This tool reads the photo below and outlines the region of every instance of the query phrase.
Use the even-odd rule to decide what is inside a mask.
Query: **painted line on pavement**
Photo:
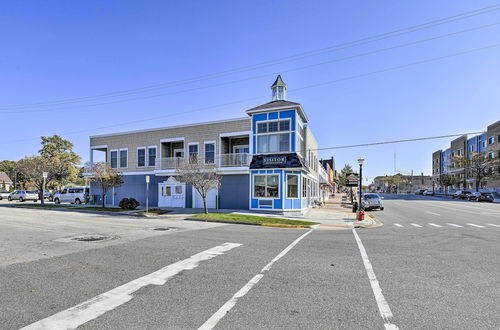
[[[474,224],[468,223],[467,224],[467,225],[479,228],[486,228],[483,226]]]
[[[401,227],[405,227],[403,225],[399,224],[394,224],[394,226]]]
[[[237,303],[238,299],[246,295],[264,276],[264,272],[268,272],[274,263],[280,259],[285,255],[296,245],[304,238],[314,230],[312,229],[307,232],[295,240],[282,251],[270,262],[263,268],[262,268],[261,272],[253,277],[216,312],[202,325],[197,330],[209,330],[214,328],[220,321]]]
[[[455,227],[463,228],[463,226],[451,223],[446,223],[449,225]]]
[[[412,226],[422,228],[422,226],[418,224],[412,223],[411,224]]]
[[[429,211],[426,211],[426,213],[437,216],[442,216],[440,214]]]
[[[443,226],[432,223],[427,223],[430,225],[435,227],[439,227],[439,228]]]
[[[375,274],[372,266],[362,242],[357,233],[355,229],[352,229],[354,236],[361,254],[362,259],[375,297],[380,314],[385,323],[384,324],[386,330],[395,330],[400,328],[390,322],[393,316],[392,312],[383,294],[378,281]]]
[[[500,225],[494,224],[487,224],[487,225],[496,227],[500,227]]]
[[[146,286],[151,285],[163,285],[170,279],[184,270],[191,270],[195,268],[203,261],[209,260],[243,244],[236,243],[225,243],[223,244],[196,254],[188,258],[169,265],[154,272],[134,280],[90,299],[84,302],[46,318],[31,324],[21,329],[48,329],[52,330],[67,329],[75,329],[81,325],[102,315],[129,301],[133,298],[133,293]]]

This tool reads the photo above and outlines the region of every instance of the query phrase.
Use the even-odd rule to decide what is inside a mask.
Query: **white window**
[[[215,162],[215,143],[213,142],[206,142],[205,145],[205,164],[214,164]]]
[[[199,147],[198,143],[191,143],[188,146],[189,163],[194,163],[198,162],[198,159]]]
[[[264,122],[259,122],[257,125],[257,153],[264,153],[290,152],[290,119],[284,120],[270,121]]]
[[[488,155],[488,159],[491,160],[494,158],[494,152],[489,152]]]
[[[110,162],[111,168],[117,168],[118,166],[118,150],[111,150],[110,155]]]
[[[294,198],[299,198],[299,176],[295,174],[287,174],[286,180],[287,182],[287,198],[291,199]]]
[[[488,143],[490,144],[494,144],[495,140],[494,136],[488,138]]]
[[[150,146],[152,147],[148,147],[148,166],[150,167],[154,167],[156,162],[157,151],[157,147],[155,146]]]
[[[271,174],[273,175],[254,175],[254,179],[253,196],[255,198],[279,198],[280,195],[279,190],[279,175]]]
[[[302,196],[303,198],[307,197],[307,181],[308,179],[304,177],[303,176],[302,183]]]
[[[128,149],[120,149],[120,168],[127,168],[128,162]]]
[[[146,165],[146,148],[144,147],[142,147],[137,149],[137,166],[140,167],[145,167]]]

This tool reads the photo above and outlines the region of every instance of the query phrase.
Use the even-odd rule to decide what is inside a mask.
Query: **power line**
[[[278,74],[274,72],[273,73],[269,73],[222,83],[188,89],[140,97],[107,102],[103,103],[90,104],[77,106],[53,108],[51,109],[31,110],[17,111],[19,110],[5,111],[0,110],[0,113],[12,114],[33,113],[48,112],[64,110],[75,109],[99,106],[148,99],[155,98],[168,95],[172,95],[200,90],[228,85],[262,78]],[[500,22],[496,22],[491,24],[483,25],[467,29],[428,38],[406,43],[384,48],[368,52],[321,62],[280,71],[280,74],[297,71],[319,66],[343,61],[363,57],[387,51],[401,48],[435,40],[474,31],[499,25]]]
[[[317,87],[340,82],[351,80],[400,69],[431,62],[484,50],[499,47],[500,43],[465,51],[428,59],[406,64],[369,72],[324,82],[293,89],[289,91],[298,91]],[[122,126],[137,123],[144,122],[166,118],[174,116],[202,111],[246,102],[268,97],[268,95],[262,95],[241,100],[215,105],[195,109],[187,111],[180,112],[138,120],[129,121],[111,125],[71,132],[60,134],[63,135],[69,135],[93,131],[102,129]],[[31,138],[16,140],[4,141],[0,141],[0,144],[12,143],[29,141],[39,139],[38,138]]]
[[[399,140],[387,141],[369,143],[349,145],[329,147],[313,149],[308,150],[314,150],[319,151],[324,150],[343,149],[361,147],[380,145],[400,143],[412,142],[437,139],[446,138],[467,135],[473,135],[485,133],[484,130],[480,132],[475,132],[461,133],[446,135],[426,137]]]
[[[309,57],[337,51],[378,41],[430,28],[441,25],[500,10],[500,4],[496,4],[491,6],[485,7],[451,16],[408,27],[340,44],[322,48],[281,58],[223,71],[197,77],[158,84],[137,88],[83,97],[72,98],[50,101],[0,106],[0,109],[42,107],[71,103],[85,102],[99,99],[117,97],[146,92],[153,90],[167,88],[176,86],[220,77],[257,69],[278,64],[295,61]]]

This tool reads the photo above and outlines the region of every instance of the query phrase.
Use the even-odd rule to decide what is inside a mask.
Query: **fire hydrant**
[[[364,216],[365,214],[363,210],[358,210],[357,215],[357,220],[360,221],[364,220]]]

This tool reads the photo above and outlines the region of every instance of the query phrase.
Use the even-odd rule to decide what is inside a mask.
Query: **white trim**
[[[177,149],[173,149],[173,154],[174,156],[172,157],[178,157],[174,154],[177,154],[175,153],[181,151],[183,154],[182,158],[185,158],[185,148],[179,148]]]
[[[153,128],[140,130],[126,131],[122,132],[90,136],[90,138],[105,137],[112,136],[129,134],[147,132],[178,128],[197,126],[200,126],[210,124],[223,123],[236,121],[247,120],[251,120],[250,118],[246,117],[238,117],[240,118],[225,119],[221,120],[204,122],[189,124],[170,126],[161,127],[157,128]]]
[[[280,185],[282,178],[282,173],[276,173],[272,172],[274,173],[252,173],[253,181],[252,179],[253,184],[251,184],[252,194],[251,193],[251,198],[261,200],[268,200],[281,199],[281,193]],[[254,188],[255,186],[255,181],[254,177],[257,176],[272,176],[270,175],[274,175],[278,176],[278,196],[276,197],[256,197]],[[273,208],[274,206],[274,202],[272,206]],[[266,183],[266,188],[267,186],[267,181]]]
[[[158,159],[158,148],[155,144],[154,146],[149,146],[147,147],[146,160],[146,166],[149,167],[156,167],[156,159]],[[149,162],[149,150],[151,149],[155,149],[155,161],[153,165],[150,165]]]
[[[238,131],[240,132],[235,132],[221,133],[220,132],[219,137],[227,137],[236,136],[247,135],[251,135],[252,133],[252,131]]]
[[[271,112],[275,112],[279,110],[297,110],[301,113],[300,114],[304,119],[304,123],[305,123],[309,122],[308,118],[303,109],[301,104],[296,104],[298,105],[292,105],[280,107],[269,108],[263,109],[247,110],[246,113],[249,114],[262,113]]]
[[[107,150],[108,146],[109,145],[99,145],[95,146],[90,146],[90,149],[101,149],[106,148]]]
[[[213,164],[215,165],[217,166],[220,164],[217,164],[217,144],[215,140],[210,140],[208,141],[203,141],[203,163],[206,164],[212,164],[212,163],[207,163],[206,160],[206,145],[209,144],[214,144],[214,160]]]
[[[249,145],[233,145],[233,154],[235,154],[235,148],[248,148],[249,150],[248,155],[250,152]]]
[[[129,152],[128,148],[120,148],[119,151],[118,156],[119,154],[118,160],[119,160],[117,165],[121,165],[117,168],[128,168],[129,162]],[[127,166],[126,167],[122,167],[121,164],[121,151],[127,151],[127,158],[126,162]]]
[[[119,149],[113,149],[109,150],[109,163],[111,168],[116,169],[120,168],[119,165]],[[115,152],[117,153],[117,162],[116,167],[112,167],[112,153]]]
[[[119,174],[124,175],[154,175],[155,173],[155,171],[153,170],[149,171],[145,171],[133,172],[122,172]]]
[[[136,153],[137,167],[138,168],[143,168],[148,166],[146,166],[147,162],[147,147],[143,146],[144,147],[137,147]],[[144,150],[144,165],[142,166],[139,165],[139,160],[138,151],[140,150]]]
[[[183,137],[178,137],[176,138],[168,138],[160,139],[160,143],[171,142],[176,142],[183,141],[186,139]]]
[[[300,195],[300,174],[289,173],[285,173],[285,179],[284,183],[285,187],[285,199],[292,200],[297,200],[301,199]],[[288,176],[293,176],[297,176],[298,183],[297,181],[297,197],[288,197]]]

